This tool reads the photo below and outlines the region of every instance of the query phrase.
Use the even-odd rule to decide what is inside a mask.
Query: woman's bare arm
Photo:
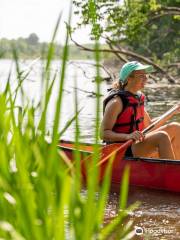
[[[123,106],[122,100],[118,97],[116,97],[114,98],[108,102],[107,106],[106,106],[104,115],[101,126],[101,133],[100,135],[102,139],[108,142],[112,142],[125,141],[129,139],[128,136],[130,134],[117,133],[113,131],[112,130],[115,123],[119,114],[122,112]]]

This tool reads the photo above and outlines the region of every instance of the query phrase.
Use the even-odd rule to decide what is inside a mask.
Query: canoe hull
[[[118,153],[113,161],[111,182],[113,189],[118,191],[121,181],[122,175],[124,170],[127,165],[130,167],[130,177],[129,181],[130,185],[141,186],[147,188],[151,188],[164,190],[176,192],[180,192],[180,160],[173,161],[175,160],[170,160],[146,158],[131,158],[119,159]],[[68,157],[69,159],[73,161],[73,151],[75,147],[73,142],[65,141],[59,142],[59,146]],[[82,161],[89,154],[93,151],[93,145],[84,144],[80,146],[80,155]],[[107,166],[108,161],[100,166],[101,177],[103,177],[105,170]]]
[[[133,160],[124,159],[120,161],[115,160],[115,164],[113,165],[112,176],[112,184],[116,184],[120,183],[123,171],[126,165],[130,165],[130,185],[141,186],[148,188],[162,189],[165,190],[177,192],[180,192],[180,165],[175,164],[162,162],[163,163],[155,162],[149,162],[144,159],[144,160],[141,159]]]

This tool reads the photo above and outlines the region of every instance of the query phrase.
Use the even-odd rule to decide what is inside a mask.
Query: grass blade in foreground
[[[102,184],[101,195],[98,194],[99,189],[98,182],[98,173],[99,169],[95,167],[99,157],[98,138],[100,104],[99,100],[100,92],[100,77],[99,68],[97,68],[96,80],[97,94],[95,135],[95,141],[93,165],[93,170],[89,172],[87,190],[83,192],[80,180],[79,173],[70,175],[67,170],[72,167],[63,161],[63,155],[59,156],[57,145],[59,138],[58,128],[61,121],[61,110],[63,89],[68,52],[68,37],[67,35],[65,45],[60,79],[59,94],[57,101],[53,127],[52,142],[48,144],[45,140],[46,134],[46,112],[49,100],[52,95],[53,81],[44,92],[46,101],[41,117],[42,121],[37,128],[35,121],[35,114],[38,108],[31,105],[22,103],[21,110],[16,113],[15,109],[16,100],[11,92],[11,88],[9,82],[5,90],[0,96],[0,157],[1,161],[0,176],[0,237],[3,239],[24,239],[28,240],[37,239],[45,239],[49,240],[56,239],[79,239],[77,240],[106,239],[114,231],[118,230],[120,222],[122,223],[122,215],[126,215],[125,211],[120,212],[116,219],[106,226],[103,226],[104,216],[105,209],[107,205],[108,193],[110,182],[110,177],[111,163],[107,169],[105,178]],[[74,160],[78,163],[80,155],[78,151],[79,135],[78,105],[75,110],[77,152],[74,156]],[[98,43],[95,46],[95,59],[98,64],[100,61],[100,57],[98,53]],[[53,58],[53,54],[51,54],[46,58],[48,69]],[[129,231],[129,224],[121,233],[125,236]],[[73,121],[70,121],[63,130],[63,133]],[[75,164],[76,171],[79,171],[79,165]],[[126,196],[122,202],[125,207]],[[18,66],[18,59],[14,59],[17,61],[17,70],[19,73]],[[18,88],[16,94],[22,89]]]

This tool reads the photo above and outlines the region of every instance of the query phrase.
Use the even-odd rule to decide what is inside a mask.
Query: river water
[[[176,240],[180,239],[180,194],[178,194],[156,190],[152,190],[135,187],[130,187],[128,202],[130,204],[139,201],[141,202],[140,206],[128,218],[134,221],[133,227],[140,228],[140,231],[144,233],[141,235],[136,235],[134,239],[172,239]],[[94,132],[93,131],[95,123],[95,113],[96,99],[94,94],[96,91],[96,87],[94,81],[94,75],[95,71],[93,66],[93,61],[88,61],[84,62],[80,61],[68,61],[64,89],[63,104],[61,114],[61,124],[59,128],[61,130],[66,123],[74,114],[75,105],[74,94],[75,87],[77,89],[79,109],[82,109],[79,116],[80,122],[80,128],[81,132],[80,137],[82,142],[93,142],[94,136]],[[146,108],[152,117],[161,115],[164,112],[180,99],[180,85],[174,85],[157,83],[155,84],[147,84],[145,91],[147,98]],[[42,90],[41,72],[43,63],[37,60],[38,61],[20,61],[20,69],[27,71],[31,68],[31,72],[22,86],[29,101],[36,103],[43,97]],[[48,118],[47,127],[51,132],[53,119],[58,91],[60,70],[61,63],[58,61],[54,61],[51,67],[52,74],[57,72],[57,76],[48,112]],[[9,60],[0,60],[0,91],[4,88],[10,70],[11,68],[11,82],[12,90],[17,84],[16,75],[14,63]],[[106,211],[106,215],[107,221],[117,214],[118,196],[116,193],[111,193]],[[63,134],[63,139],[69,140],[73,140],[75,129],[73,125]],[[110,86],[107,82],[102,82],[101,87],[102,101],[105,94]],[[180,122],[180,115],[173,118],[172,121],[176,121]],[[21,99],[20,96],[17,100],[17,104],[21,104]],[[38,122],[39,116],[37,112],[36,119]],[[105,72],[102,71],[102,75],[106,76]],[[78,84],[75,86],[75,78]],[[100,116],[102,117],[102,106]]]

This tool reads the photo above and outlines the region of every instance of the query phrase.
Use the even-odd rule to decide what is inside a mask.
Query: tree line
[[[15,49],[17,53],[19,58],[24,59],[33,59],[38,57],[45,58],[46,58],[49,46],[50,43],[46,42],[40,42],[39,39],[38,35],[34,33],[31,33],[27,38],[19,37],[18,39],[14,39],[8,40],[10,39],[4,38],[0,39],[0,58],[13,58],[13,49]],[[69,58],[72,59],[92,59],[94,54],[90,53],[84,53],[83,51],[79,51],[79,50],[75,45],[71,45],[69,46],[70,50]],[[54,43],[54,58],[57,59],[61,59],[63,47],[59,44],[58,43]],[[89,47],[93,45],[85,45]]]

